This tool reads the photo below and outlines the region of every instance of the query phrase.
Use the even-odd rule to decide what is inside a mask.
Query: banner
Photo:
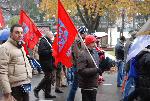
[[[22,25],[24,32],[24,40],[27,46],[27,48],[33,49],[35,45],[36,45],[39,40],[39,39],[42,35],[38,29],[27,14],[26,15],[25,11],[21,10],[20,13],[20,17],[19,24]]]
[[[0,28],[3,28],[5,25],[3,14],[1,7],[0,9]]]
[[[60,62],[64,65],[69,68],[70,67],[72,66],[72,60],[71,47],[74,41],[76,36],[78,33],[78,32],[75,27],[67,13],[62,4],[60,1],[61,0],[58,0],[58,25],[57,34],[53,44],[53,55],[55,58],[55,63],[57,66],[58,62]]]

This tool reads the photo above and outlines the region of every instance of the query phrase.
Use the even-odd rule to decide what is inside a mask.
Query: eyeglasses
[[[21,31],[14,31],[15,34],[23,34],[23,32]]]

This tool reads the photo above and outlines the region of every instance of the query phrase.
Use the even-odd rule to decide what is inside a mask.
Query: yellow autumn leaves
[[[119,17],[122,10],[123,9],[124,9],[127,16],[131,17],[136,14],[138,13],[145,14],[145,15],[150,14],[150,9],[149,4],[150,6],[150,0],[143,0],[145,1],[137,0],[61,0],[65,8],[70,14],[70,15],[74,15],[77,14],[77,6],[78,4],[83,14],[86,8],[86,11],[89,11],[85,14],[91,15],[95,14],[99,14],[99,16],[103,16],[104,15],[106,11],[113,12],[110,14],[116,15],[114,16]],[[45,13],[46,14],[45,16],[47,19],[53,17],[51,16],[57,15],[57,0],[42,0],[39,7],[40,11]]]

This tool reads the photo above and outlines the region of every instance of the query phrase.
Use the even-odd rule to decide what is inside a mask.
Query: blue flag
[[[136,64],[137,63],[136,58],[132,58],[130,61],[130,66],[129,75],[127,76],[137,78],[138,74],[137,75]]]

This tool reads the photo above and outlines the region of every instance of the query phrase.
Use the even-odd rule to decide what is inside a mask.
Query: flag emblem
[[[22,29],[23,27],[23,32],[24,34],[28,33],[29,29],[29,27],[24,23],[23,22]]]
[[[68,37],[68,32],[61,20],[59,18],[59,26],[58,24],[59,28],[59,34],[58,32],[59,36],[58,41],[59,49],[59,53],[63,48],[64,46],[67,41]]]

